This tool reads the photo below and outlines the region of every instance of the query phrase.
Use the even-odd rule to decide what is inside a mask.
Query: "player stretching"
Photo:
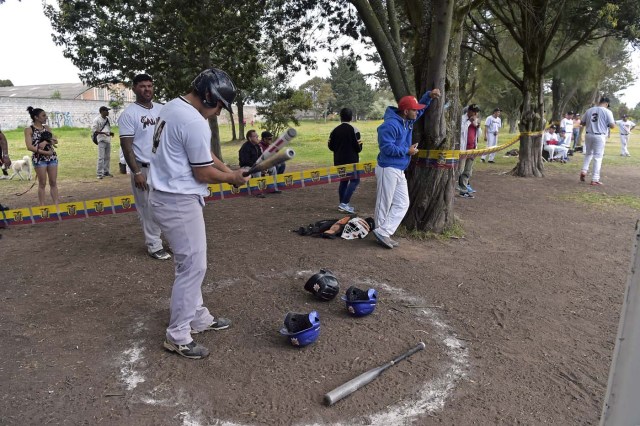
[[[166,333],[165,348],[186,358],[197,359],[206,357],[209,353],[207,348],[194,342],[190,335],[209,330],[221,330],[229,327],[230,321],[224,318],[214,318],[203,304],[201,287],[207,268],[207,238],[203,214],[204,196],[208,195],[208,184],[225,182],[239,186],[248,181],[250,176],[242,177],[243,169],[232,171],[210,152],[211,131],[206,119],[219,115],[223,107],[231,113],[231,106],[236,94],[235,86],[227,74],[219,69],[208,69],[199,74],[193,82],[193,88],[190,93],[168,102],[164,107],[157,123],[153,141],[149,182],[152,189],[150,199],[153,215],[170,244],[174,253],[175,275],[170,304],[170,321]]]

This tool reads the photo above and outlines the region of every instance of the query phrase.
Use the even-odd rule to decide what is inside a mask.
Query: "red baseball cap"
[[[413,96],[403,96],[398,102],[398,110],[418,110],[425,109],[426,105],[418,103],[417,99]]]

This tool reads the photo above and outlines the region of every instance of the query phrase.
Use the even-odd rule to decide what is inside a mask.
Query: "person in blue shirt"
[[[425,93],[418,102],[414,96],[405,96],[398,101],[398,107],[387,106],[384,116],[384,122],[377,128],[379,151],[375,172],[377,184],[375,215],[376,226],[373,233],[379,243],[383,246],[391,249],[399,244],[390,238],[394,234],[409,208],[409,199],[407,181],[404,173],[410,162],[411,157],[418,152],[417,144],[412,144],[412,132],[415,121],[420,118],[433,99],[440,98],[440,89],[434,89]]]

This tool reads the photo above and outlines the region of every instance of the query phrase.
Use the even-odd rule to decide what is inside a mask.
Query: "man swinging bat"
[[[236,94],[236,86],[224,71],[215,68],[204,70],[193,80],[191,92],[166,103],[157,121],[153,139],[149,184],[152,190],[149,197],[154,219],[160,226],[174,253],[175,275],[170,304],[170,319],[164,343],[165,349],[191,359],[200,359],[208,356],[209,350],[192,339],[191,335],[210,330],[221,330],[230,327],[230,320],[220,317],[214,317],[203,304],[201,287],[207,268],[207,254],[206,233],[203,215],[204,196],[208,195],[208,183],[227,183],[240,186],[250,180],[243,169],[232,171],[209,151],[211,132],[206,119],[220,114],[223,108],[231,112],[231,106]]]

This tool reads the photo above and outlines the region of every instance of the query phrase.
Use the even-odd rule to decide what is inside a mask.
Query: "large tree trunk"
[[[245,123],[243,105],[244,107],[243,99],[239,98],[236,103],[239,129],[239,133],[240,139],[243,139],[245,134]],[[235,141],[235,136],[234,139]]]
[[[416,52],[415,71],[418,93],[422,94],[426,89],[439,88],[442,93],[440,100],[435,100],[420,122],[416,123],[416,137],[420,138],[418,142],[421,150],[442,149],[452,149],[455,139],[455,133],[452,128],[447,129],[444,106],[447,93],[454,93],[454,98],[449,100],[455,105],[459,103],[457,95],[458,89],[458,66],[460,55],[461,33],[461,22],[456,21],[454,30],[452,26],[454,0],[438,0],[433,2],[432,17],[429,33],[423,34],[422,50]],[[455,169],[426,167],[429,163],[412,161],[407,173],[410,201],[410,207],[403,223],[407,228],[440,233],[453,224],[453,208]],[[428,49],[424,49],[428,39]],[[446,114],[451,117],[456,114]]]
[[[216,116],[208,119],[210,130],[211,128],[211,150],[216,157],[222,161],[224,161],[222,157],[220,142],[220,137],[219,130],[218,121]]]
[[[237,135],[236,130],[235,120],[233,114],[230,114],[230,120],[232,135],[232,140],[236,140],[238,139]]]
[[[513,175],[524,177],[542,177],[544,174],[544,169],[542,155],[542,138],[541,134],[545,126],[545,121],[543,115],[544,108],[543,87],[543,78],[541,70],[535,67],[528,67],[525,65],[524,70],[522,91],[523,99],[521,110],[521,118],[519,126],[519,130],[521,134],[520,139],[519,161],[516,166],[512,171]]]

